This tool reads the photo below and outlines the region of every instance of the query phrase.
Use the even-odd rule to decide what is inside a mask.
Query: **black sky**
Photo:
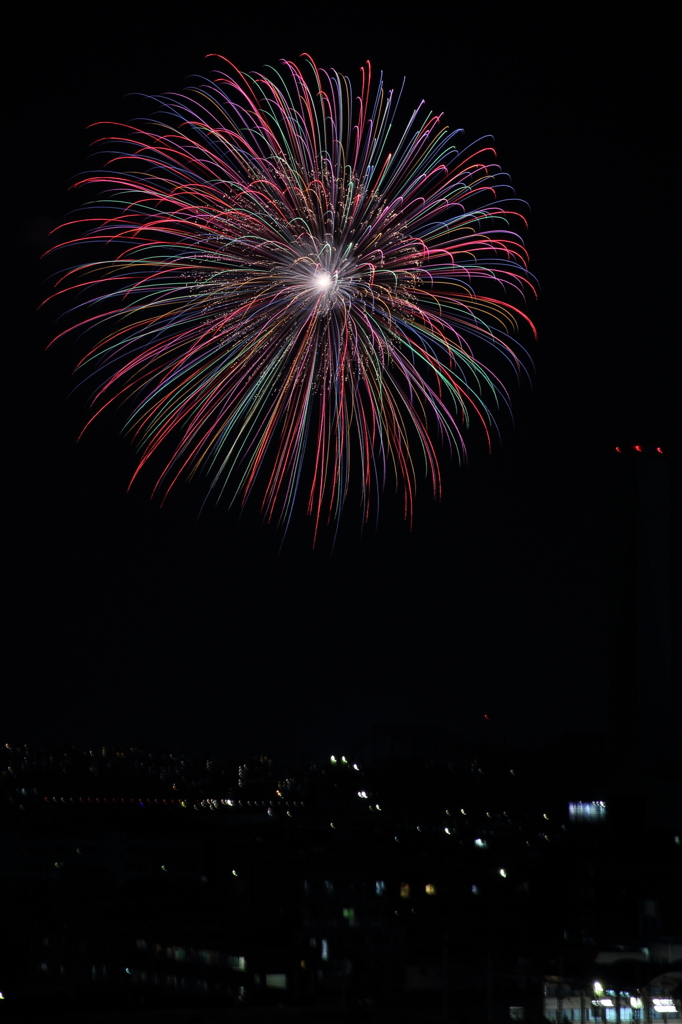
[[[90,742],[132,742],[240,753],[259,750],[316,752],[351,742],[375,724],[473,731],[491,728],[514,739],[603,727],[614,631],[612,449],[620,441],[670,443],[676,395],[673,347],[679,333],[672,262],[674,150],[671,27],[613,7],[587,19],[570,8],[421,4],[404,17],[394,5],[195,5],[197,11],[153,3],[88,10],[69,2],[39,16],[29,9],[15,37],[9,118],[17,280],[9,297],[9,343],[19,370],[8,381],[14,428],[7,447],[17,458],[10,494],[18,518],[8,544],[13,576],[5,731],[12,740],[56,738]],[[69,395],[78,347],[71,341],[45,354],[52,328],[49,314],[34,311],[49,290],[39,258],[48,230],[73,208],[67,184],[86,167],[91,122],[129,119],[149,109],[136,94],[181,89],[189,76],[211,69],[204,55],[219,52],[247,71],[304,53],[353,77],[366,58],[394,85],[406,78],[403,113],[423,98],[466,132],[465,141],[493,134],[502,164],[532,211],[528,245],[542,297],[532,312],[540,331],[533,382],[515,390],[515,424],[501,419],[502,442],[489,457],[474,439],[469,468],[448,472],[443,502],[434,508],[425,487],[410,534],[388,500],[385,519],[362,535],[349,514],[333,554],[325,542],[312,552],[306,530],[294,528],[284,543],[250,511],[241,518],[220,507],[196,517],[204,492],[190,486],[161,509],[139,488],[126,493],[134,455],[110,421],[75,444],[85,413],[85,397]]]

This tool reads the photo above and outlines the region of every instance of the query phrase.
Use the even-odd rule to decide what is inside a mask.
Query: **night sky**
[[[606,697],[618,630],[614,556],[613,446],[620,442],[670,444],[673,411],[678,405],[672,350],[680,332],[673,271],[674,127],[671,26],[642,22],[616,6],[587,20],[569,7],[446,5],[427,2],[401,15],[395,5],[237,5],[205,3],[177,8],[155,3],[88,10],[66,2],[41,15],[29,8],[15,40],[9,104],[11,211],[17,234],[6,343],[18,366],[7,379],[12,429],[8,434],[14,526],[8,537],[12,606],[3,713],[4,739],[149,744],[234,755],[262,752],[308,756],[349,747],[373,728],[491,734],[519,742],[605,727]],[[150,105],[134,93],[161,94],[212,68],[204,55],[219,52],[247,71],[304,53],[358,80],[358,68],[368,58],[391,86],[407,79],[401,109],[405,118],[422,98],[465,132],[464,142],[493,134],[501,163],[532,210],[527,242],[542,297],[530,311],[539,329],[532,384],[510,382],[516,421],[500,416],[501,439],[489,456],[480,437],[471,438],[469,466],[446,468],[443,501],[435,507],[424,485],[411,533],[389,495],[379,525],[360,531],[360,516],[349,508],[333,550],[328,536],[312,551],[308,524],[295,524],[285,540],[249,507],[241,516],[221,506],[199,510],[205,493],[201,482],[180,488],[162,509],[142,486],[126,492],[135,457],[113,416],[75,443],[86,414],[86,393],[72,394],[71,370],[83,349],[72,339],[45,353],[53,328],[49,311],[35,311],[50,289],[40,257],[49,232],[76,204],[66,187],[87,165],[90,123],[145,115]]]

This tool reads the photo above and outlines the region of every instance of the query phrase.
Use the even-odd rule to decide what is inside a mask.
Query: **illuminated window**
[[[425,893],[428,895],[436,895],[436,889],[435,885],[431,883],[427,883],[425,886]]]
[[[594,823],[604,821],[607,815],[607,809],[604,801],[593,801],[589,802],[575,802],[569,803],[569,818],[573,821]]]
[[[386,885],[385,881],[376,881],[375,886],[375,892],[377,896],[383,896],[386,891]]]
[[[675,1002],[670,997],[654,997],[653,1002],[653,1008],[656,1014],[677,1015],[677,1010]]]
[[[356,917],[354,908],[349,908],[345,907],[347,908],[343,908],[343,918],[347,920],[350,927],[355,927],[356,923]]]
[[[400,898],[406,899],[410,897],[410,887],[409,883],[401,883],[400,888]]]

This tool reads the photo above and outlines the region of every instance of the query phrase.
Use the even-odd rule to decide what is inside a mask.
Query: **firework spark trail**
[[[150,460],[162,459],[155,490],[165,496],[178,478],[205,471],[218,495],[228,489],[243,502],[258,489],[264,516],[287,527],[300,492],[317,531],[322,520],[337,520],[356,479],[366,520],[389,477],[402,489],[405,516],[411,520],[420,463],[436,498],[441,492],[440,450],[464,456],[463,432],[473,414],[489,434],[499,404],[509,405],[505,386],[485,364],[488,350],[500,352],[517,375],[525,353],[515,339],[520,321],[534,328],[520,306],[533,286],[522,241],[512,225],[526,226],[522,211],[488,144],[458,152],[453,132],[417,107],[401,135],[393,126],[399,97],[379,83],[373,92],[368,63],[355,100],[348,79],[307,59],[302,69],[287,61],[271,74],[242,74],[233,66],[179,94],[156,98],[162,107],[153,120],[126,127],[106,140],[104,170],[82,180],[101,189],[91,214],[64,225],[79,234],[56,249],[97,242],[103,257],[74,266],[61,276],[57,294],[77,294],[73,329],[98,338],[79,366],[94,382],[93,417],[119,398],[128,407],[127,426],[140,453],[137,475]]]

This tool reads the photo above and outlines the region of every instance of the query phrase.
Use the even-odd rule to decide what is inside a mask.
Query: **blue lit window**
[[[607,809],[604,801],[598,801],[582,802],[569,802],[569,817],[571,821],[595,823],[605,821],[607,814]]]

